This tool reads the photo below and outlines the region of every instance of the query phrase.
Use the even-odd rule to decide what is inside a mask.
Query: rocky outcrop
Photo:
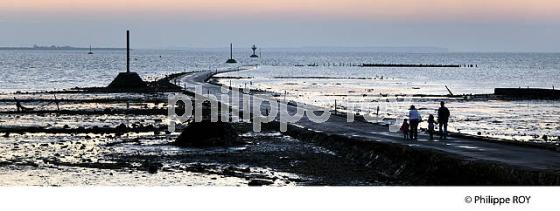
[[[180,146],[191,147],[202,147],[225,146],[229,146],[233,145],[237,143],[238,135],[236,131],[233,127],[231,123],[221,122],[201,121],[203,122],[193,122],[188,125],[174,143],[174,145]]]
[[[266,179],[262,179],[256,178],[251,180],[250,180],[248,184],[248,186],[266,186],[274,184],[274,181]]]
[[[136,72],[122,72],[118,74],[118,75],[110,84],[107,88],[109,89],[120,90],[131,90],[146,89],[147,85]]]

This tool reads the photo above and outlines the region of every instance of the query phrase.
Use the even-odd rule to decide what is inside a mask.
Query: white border
[[[288,211],[297,210],[335,210],[339,211],[354,210],[447,210],[457,211],[464,210],[559,210],[560,187],[301,187],[279,188],[201,187],[87,187],[52,188],[32,187],[5,187],[0,189],[0,210],[33,210],[82,211],[93,210],[97,211],[116,210],[230,210]],[[515,195],[527,195],[531,196],[530,204],[515,204],[499,205],[465,203],[465,196],[490,195],[497,197],[507,197]]]

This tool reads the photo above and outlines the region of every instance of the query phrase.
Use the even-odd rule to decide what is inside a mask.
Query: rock
[[[156,174],[158,171],[163,165],[159,163],[145,163],[144,165],[146,166],[149,173],[152,174]]]
[[[116,127],[116,130],[120,132],[122,132],[126,131],[127,127],[124,123],[121,123],[120,125]]]
[[[158,171],[158,167],[156,166],[152,166],[154,165],[148,167],[148,172],[151,174],[156,174]]]
[[[120,136],[124,134],[125,133],[126,133],[128,127],[123,123],[122,123],[114,129],[116,130],[115,134],[116,136]]]
[[[236,171],[236,169],[230,166],[230,167],[225,168],[222,172],[224,175],[235,177],[238,176],[242,176],[243,174],[239,172]]]
[[[7,131],[3,136],[4,138],[8,138],[10,135],[9,131],[8,133]]]
[[[228,146],[232,145],[237,142],[238,134],[230,123],[221,122],[217,122],[203,121],[201,122],[195,122],[191,123],[185,128],[181,134],[174,143],[174,144],[178,146],[199,147]]]
[[[138,74],[133,72],[122,72],[117,75],[117,76],[111,83],[107,88],[111,89],[128,90],[145,89],[147,86],[146,82],[144,82]]]
[[[273,184],[275,183],[271,180],[265,179],[254,178],[256,179],[252,179],[248,184],[250,186],[264,186]]]

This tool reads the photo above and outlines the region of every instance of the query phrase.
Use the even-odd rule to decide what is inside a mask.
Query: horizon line
[[[298,46],[278,47],[279,46],[264,47],[256,46],[260,49],[277,50],[305,50],[330,51],[358,50],[362,52],[391,53],[560,53],[560,50],[556,51],[542,51],[522,50],[516,51],[494,50],[464,50],[450,49],[445,47],[429,46]],[[70,46],[66,45],[62,46],[51,45],[49,46],[40,46],[36,47],[32,46],[0,46],[0,50],[88,50],[90,46]],[[216,46],[212,47],[196,47],[174,46],[168,46],[166,47],[145,47],[131,48],[137,50],[186,50],[184,51],[193,50],[221,50],[225,49],[229,51],[229,46],[219,47]],[[91,50],[125,50],[125,47],[108,47],[92,47]],[[232,49],[246,49],[242,47],[235,47]],[[250,46],[246,48],[250,50]]]

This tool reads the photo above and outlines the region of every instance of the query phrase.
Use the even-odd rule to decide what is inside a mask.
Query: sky
[[[205,48],[226,47],[231,41],[237,46],[248,46],[254,43],[260,46],[285,48],[315,46],[332,47],[417,47],[424,46],[448,48],[452,51],[531,52],[560,52],[560,1],[555,0],[325,0],[0,0],[0,46],[60,45],[106,47],[122,47],[125,30],[130,29],[132,34],[131,40],[133,48],[165,48],[182,47]]]

